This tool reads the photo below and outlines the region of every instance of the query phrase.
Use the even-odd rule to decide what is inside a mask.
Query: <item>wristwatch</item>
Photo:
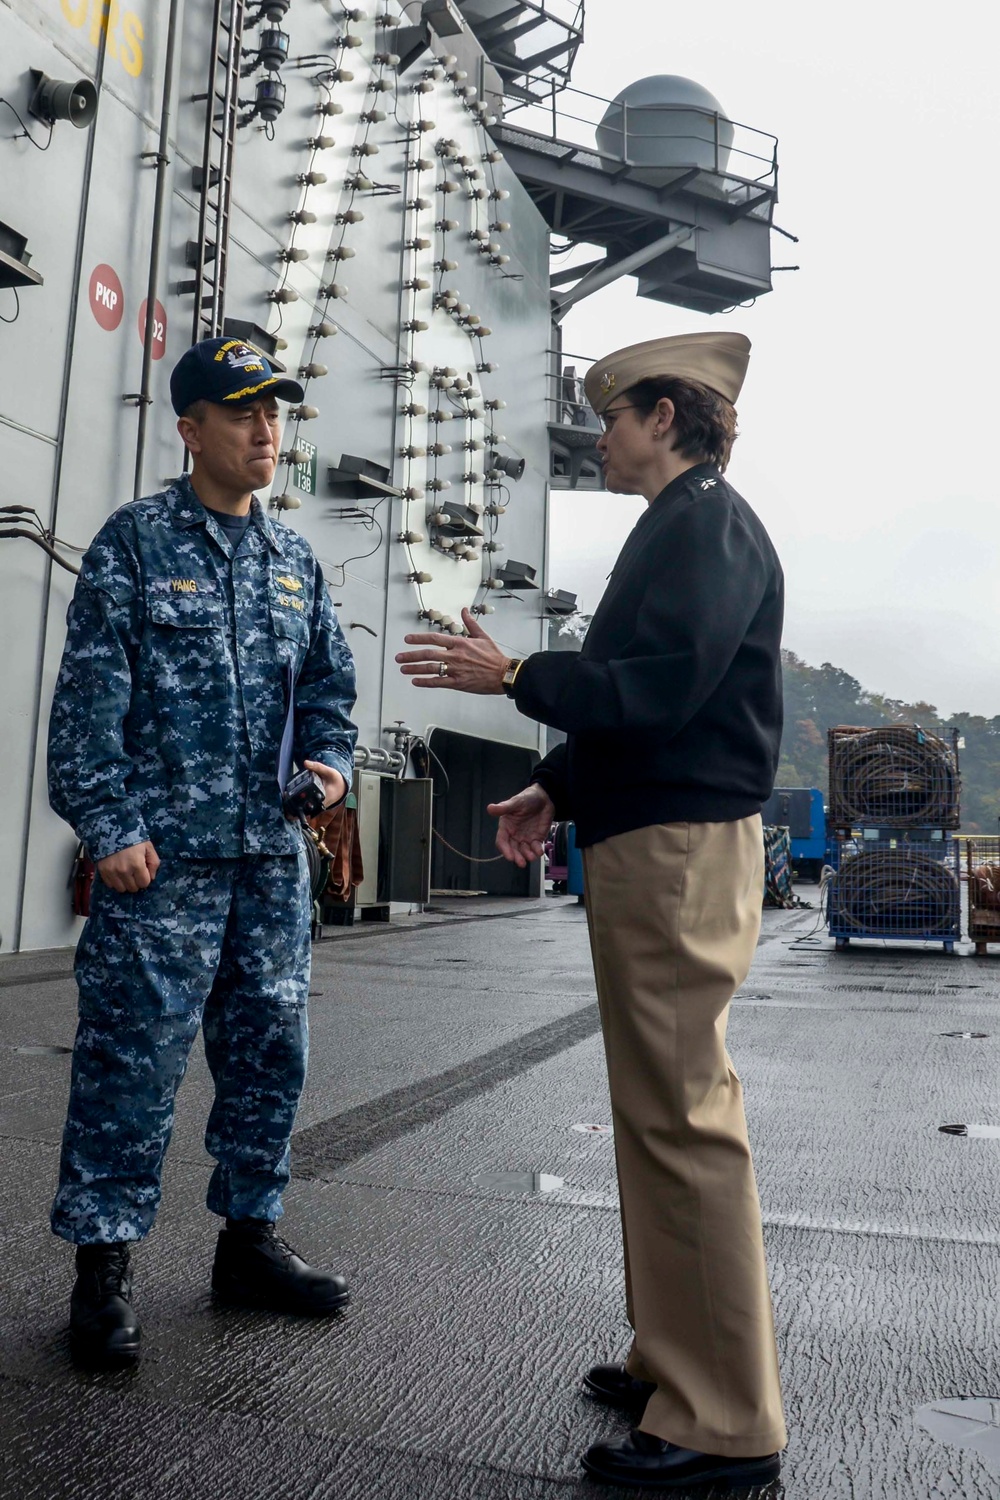
[[[515,659],[508,660],[508,662],[502,676],[501,681],[504,693],[509,698],[514,698],[514,687],[518,673],[523,665],[523,659]]]

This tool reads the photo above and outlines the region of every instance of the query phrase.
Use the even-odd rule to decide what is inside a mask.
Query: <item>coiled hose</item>
[[[834,827],[873,826],[947,828],[959,826],[959,776],[955,752],[947,740],[908,724],[870,729],[834,728],[829,731],[830,765],[829,824]]]
[[[876,845],[853,854],[842,853],[840,867],[829,879],[826,895],[828,915],[832,928],[837,932],[889,937],[924,935],[930,937],[955,936],[960,926],[960,883],[955,869],[938,857],[913,847],[891,848]]]

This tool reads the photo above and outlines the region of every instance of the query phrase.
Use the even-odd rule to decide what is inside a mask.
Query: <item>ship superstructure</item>
[[[192,339],[219,333],[256,344],[306,384],[304,403],[290,412],[269,506],[313,543],[359,669],[358,805],[368,863],[359,908],[385,912],[393,900],[419,900],[430,884],[527,894],[538,875],[495,862],[485,802],[524,784],[545,734],[502,699],[414,692],[392,660],[407,629],[461,630],[461,608],[470,606],[512,655],[544,648],[548,619],[572,608],[572,595],[550,587],[546,518],[549,485],[593,481],[593,430],[560,350],[560,320],[575,294],[550,277],[550,233],[602,250],[579,297],[617,274],[640,274],[643,294],[706,310],[768,290],[775,166],[740,172],[715,115],[715,154],[663,172],[655,102],[606,104],[603,131],[574,146],[568,86],[585,19],[576,0],[369,2],[365,10],[322,0],[11,0],[0,12],[0,506],[26,508],[0,517],[0,613],[8,649],[0,711],[0,946],[5,950],[71,943],[77,931],[66,888],[75,841],[47,807],[44,748],[47,716],[79,553],[122,501],[163,488],[185,462],[166,393],[169,370]],[[712,111],[695,108],[698,134]]]

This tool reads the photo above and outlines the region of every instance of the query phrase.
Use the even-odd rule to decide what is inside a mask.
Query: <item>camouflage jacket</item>
[[[124,505],[108,520],[87,552],[68,615],[68,633],[51,714],[48,769],[51,805],[72,825],[95,861],[149,838],[159,852],[195,858],[233,858],[247,853],[288,854],[299,849],[299,835],[282,814],[277,775],[290,672],[295,674],[294,757],[317,760],[340,771],[350,785],[356,732],[349,715],[355,699],[355,666],[312,549],[299,533],[269,520],[255,496],[252,520],[236,552],[184,477],[163,493]]]

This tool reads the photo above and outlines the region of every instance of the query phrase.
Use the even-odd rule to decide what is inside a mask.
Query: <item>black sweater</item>
[[[544,652],[528,657],[516,678],[514,698],[521,713],[567,733],[568,739],[539,763],[532,778],[553,797],[557,817],[575,819],[577,843],[582,847],[626,831],[663,822],[730,821],[757,813],[772,791],[782,729],[780,645],[783,610],[783,575],[769,536],[750,507],[711,464],[698,464],[670,483],[642,515],[625,543],[580,653]]]

